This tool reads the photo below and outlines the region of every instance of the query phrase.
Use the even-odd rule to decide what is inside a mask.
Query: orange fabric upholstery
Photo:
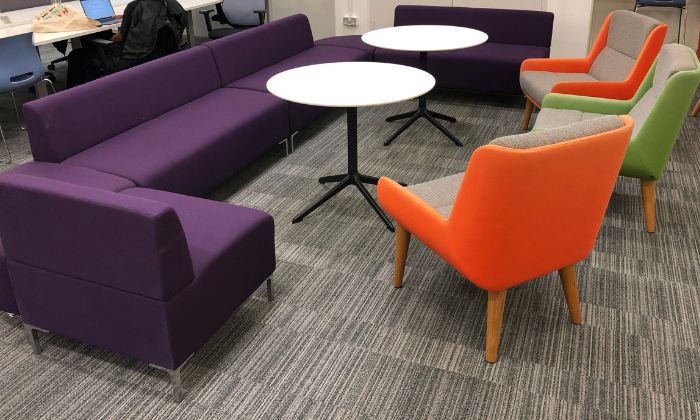
[[[500,291],[577,262],[586,257],[592,250],[630,138],[633,124],[631,117],[625,116],[623,128],[562,143],[528,149],[514,149],[492,145],[479,147],[472,156],[450,215],[447,219],[413,193],[388,178],[381,178],[378,185],[379,203],[399,224],[442,257],[463,275],[479,287],[488,291]]]
[[[652,65],[658,53],[663,45],[668,26],[664,24],[657,27],[651,31],[635,64],[628,76],[625,80],[613,82],[606,81],[560,82],[553,85],[551,93],[564,93],[568,94],[626,100],[632,98],[641,84]],[[520,72],[529,71],[545,71],[563,73],[588,73],[596,58],[605,47],[610,27],[612,13],[606,19],[587,57],[579,58],[527,59],[521,65]],[[530,98],[538,108],[542,105]]]

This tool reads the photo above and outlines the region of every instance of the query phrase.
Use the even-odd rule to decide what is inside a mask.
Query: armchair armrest
[[[550,93],[561,93],[581,96],[585,96],[614,99],[626,100],[630,99],[635,95],[637,86],[631,84],[626,81],[613,82],[601,81],[581,81],[577,82],[561,82],[554,84]]]
[[[633,100],[623,100],[571,95],[565,94],[552,93],[545,96],[542,106],[542,108],[567,109],[576,110],[583,112],[611,115],[627,115],[633,106]]]
[[[589,57],[584,58],[545,58],[527,59],[523,61],[520,68],[520,72],[529,71],[545,71],[567,73],[587,73],[591,64]]]
[[[381,177],[378,183],[378,199],[383,209],[405,228],[425,244],[438,252],[443,246],[447,232],[447,220],[435,209],[414,193],[389,178]]]

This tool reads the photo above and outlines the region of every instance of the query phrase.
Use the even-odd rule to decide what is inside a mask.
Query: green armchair
[[[627,114],[633,117],[635,126],[619,175],[640,179],[645,223],[647,232],[652,233],[656,231],[655,212],[656,182],[660,179],[665,168],[684,119],[693,101],[695,92],[700,81],[700,63],[694,51],[685,46],[677,44],[668,44],[663,47],[652,67],[632,99],[626,100],[618,100],[560,94],[549,94],[545,98],[533,130],[548,129],[604,115],[616,114],[620,115]]]

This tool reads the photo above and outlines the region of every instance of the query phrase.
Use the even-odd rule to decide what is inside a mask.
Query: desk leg
[[[35,94],[37,99],[42,98],[46,96],[48,96],[48,83],[44,80],[39,80],[35,85]]]
[[[186,23],[186,27],[188,46],[190,48],[194,47],[196,44],[194,25],[194,13],[191,9],[190,11],[186,11],[185,15]]]
[[[460,147],[464,144],[458,139],[437,120],[442,120],[450,122],[456,122],[456,118],[429,110],[427,106],[427,94],[419,97],[419,105],[416,111],[404,113],[389,117],[385,121],[390,122],[406,119],[409,119],[389,139],[385,141],[384,145],[387,146],[392,142],[409,127],[419,119],[424,118],[432,124],[455,144]],[[420,52],[420,69],[427,72],[427,52]]]
[[[360,173],[358,167],[357,124],[357,108],[351,106],[347,111],[348,151],[348,172],[344,174],[321,177],[318,181],[323,184],[330,182],[337,182],[337,184],[316,202],[307,208],[293,219],[293,223],[298,223],[315,210],[346,187],[353,185],[357,188],[390,231],[394,233],[395,229],[393,224],[376,201],[367,190],[363,184],[377,184],[378,178],[365,175]]]

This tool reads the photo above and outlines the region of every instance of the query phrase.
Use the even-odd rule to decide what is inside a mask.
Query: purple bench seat
[[[549,58],[553,24],[553,14],[548,12],[502,9],[433,6],[407,6],[396,6],[394,26],[417,25],[446,25],[467,27],[484,31],[489,37],[487,43],[476,47],[454,51],[432,52],[428,54],[428,71],[436,78],[437,87],[456,89],[522,95],[519,80],[519,71],[522,61],[529,58]],[[419,63],[419,53],[374,48],[363,44],[359,36],[338,36],[317,41],[315,45],[330,45],[356,49],[373,54],[374,61],[408,65],[418,67]]]
[[[11,282],[24,323],[51,331],[113,351],[125,354],[170,370],[178,369],[188,357],[204,344],[240,304],[272,274],[275,268],[274,227],[272,217],[262,211],[160,191],[132,187],[119,193],[31,176],[13,174],[0,177],[0,229],[7,252]]]
[[[199,196],[207,193],[289,135],[287,103],[271,95],[256,91],[233,89],[218,89],[66,159],[65,164],[93,169],[127,178],[139,186]]]
[[[315,41],[315,45],[320,46],[331,46],[349,48],[365,52],[367,60],[374,60],[374,55],[376,48],[363,42],[361,36],[353,35],[345,35],[341,36],[336,36]]]

